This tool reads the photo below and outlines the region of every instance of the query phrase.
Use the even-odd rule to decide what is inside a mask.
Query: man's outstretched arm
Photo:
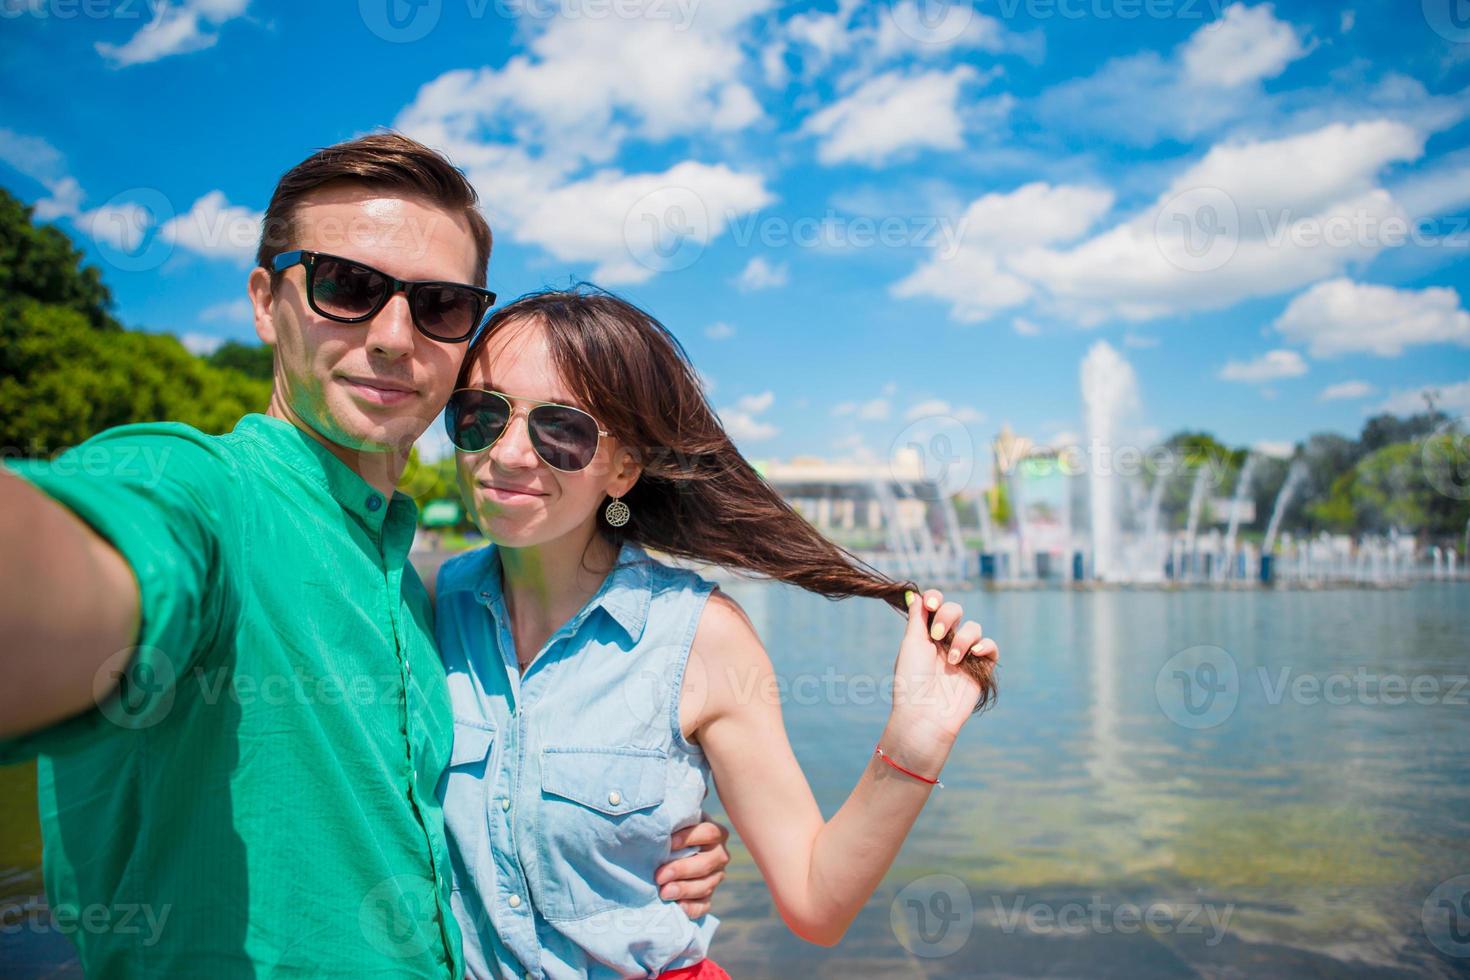
[[[108,657],[135,644],[139,622],[139,589],[131,569],[124,557],[71,511],[19,477],[0,469],[0,679],[0,738],[32,732],[93,707],[104,690],[94,691],[94,681]]]

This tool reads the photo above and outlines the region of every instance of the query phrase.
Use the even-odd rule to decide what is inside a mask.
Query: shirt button
[[[505,811],[509,810],[511,805],[511,801],[507,798],[502,798],[501,802],[502,810]]]
[[[514,894],[509,897],[508,904],[513,908],[518,908],[521,904],[521,900],[519,896]]]
[[[620,793],[616,791],[614,791],[609,794],[608,799],[609,805],[616,806],[620,805],[622,799]]]
[[[366,505],[370,511],[376,512],[382,507],[383,501],[381,497],[376,495],[372,495],[367,498]]]

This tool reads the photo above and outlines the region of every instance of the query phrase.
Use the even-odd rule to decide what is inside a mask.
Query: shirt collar
[[[567,634],[575,633],[589,616],[600,609],[620,627],[635,645],[641,638],[646,625],[652,597],[652,560],[640,545],[626,540],[621,546],[614,566],[599,589],[563,629]],[[482,571],[475,588],[484,599],[492,599],[500,610],[504,609],[501,576],[501,564],[494,544],[486,547]]]
[[[323,489],[343,508],[376,535],[390,516],[400,524],[405,518],[416,523],[417,507],[410,497],[398,491],[387,499],[313,437],[288,421],[253,412],[241,418],[234,430],[263,445],[272,456]]]

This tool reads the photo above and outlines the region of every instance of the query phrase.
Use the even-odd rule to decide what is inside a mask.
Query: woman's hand
[[[657,869],[654,882],[660,886],[660,897],[666,900],[677,900],[690,919],[697,919],[710,911],[712,895],[725,876],[724,870],[731,860],[725,844],[729,836],[729,829],[706,818],[701,823],[676,831],[671,840],[671,850],[675,851],[691,846],[700,848],[697,854],[667,862]]]
[[[955,602],[945,602],[941,591],[931,589],[912,597],[908,610],[909,619],[895,665],[895,681],[890,730],[900,733],[902,745],[884,746],[886,752],[904,753],[917,761],[942,762],[961,727],[972,715],[982,687],[964,661],[974,657],[990,670],[998,663],[998,647],[993,640],[983,637],[980,623],[962,620],[963,608]]]

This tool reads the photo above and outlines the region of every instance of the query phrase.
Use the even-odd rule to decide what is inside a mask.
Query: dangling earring
[[[621,527],[627,524],[631,515],[629,506],[617,498],[613,498],[605,509],[605,517],[609,525],[613,527]]]

